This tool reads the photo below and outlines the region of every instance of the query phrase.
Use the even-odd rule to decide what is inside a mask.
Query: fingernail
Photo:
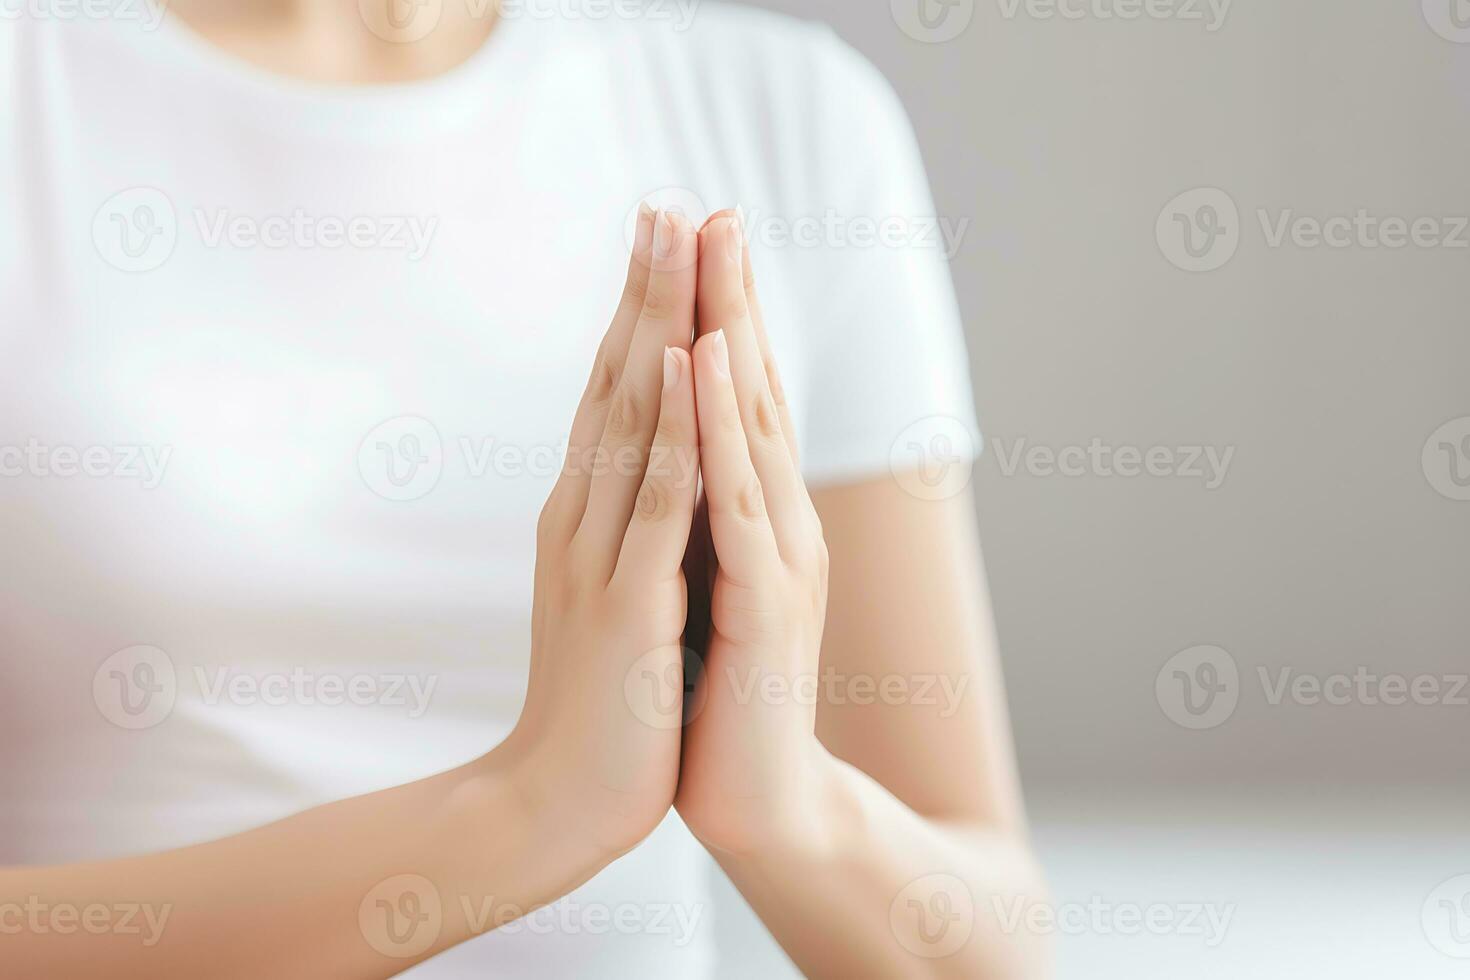
[[[655,220],[655,247],[659,257],[666,258],[672,254],[674,247],[675,228],[670,213],[660,211]]]
[[[645,203],[640,204],[637,217],[634,247],[635,252],[643,252],[647,250],[652,240],[654,232],[654,222],[655,212]]]
[[[730,378],[729,353],[726,338],[722,329],[713,333],[712,344],[716,367],[719,374],[725,378]]]
[[[663,370],[663,387],[666,392],[675,387],[678,382],[681,368],[680,361],[674,347],[665,347]]]

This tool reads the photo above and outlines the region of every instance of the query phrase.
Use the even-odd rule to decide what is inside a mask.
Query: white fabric
[[[506,19],[469,63],[431,83],[347,90],[292,82],[228,58],[167,16],[152,30],[134,1],[107,17],[62,17],[13,4],[0,25],[0,677],[5,692],[0,767],[0,862],[54,862],[143,852],[225,835],[317,804],[417,778],[468,761],[502,739],[519,715],[527,664],[535,523],[591,359],[622,285],[629,217],[644,196],[694,212],[742,203],[750,216],[766,319],[795,409],[809,477],[819,483],[885,474],[896,438],[916,420],[944,414],[973,432],[964,350],[921,162],[900,105],[882,77],[825,29],[745,9],[700,4],[688,29],[664,19]],[[706,858],[676,819],[569,899],[575,909],[632,907],[633,929],[589,915],[482,937],[420,968],[419,976],[705,976],[713,969]],[[171,711],[166,688],[144,703],[139,664],[177,685]],[[895,217],[906,245],[867,242],[865,227]],[[421,712],[411,683],[434,686]],[[686,937],[677,917],[701,916]],[[807,244],[781,245],[787,227]]]

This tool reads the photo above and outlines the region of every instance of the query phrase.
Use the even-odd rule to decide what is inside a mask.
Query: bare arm
[[[7,903],[0,917],[0,958],[8,975],[87,977],[386,977],[471,936],[504,923],[483,915],[489,895],[501,909],[528,910],[558,897],[592,875],[608,858],[578,836],[553,832],[554,821],[537,812],[536,795],[516,751],[505,746],[468,767],[381,792],[333,803],[240,835],[173,851],[106,862],[0,871],[0,893]]]
[[[571,430],[566,464],[538,523],[530,676],[525,708],[511,737],[473,764],[418,782],[320,807],[245,834],[164,853],[90,864],[0,869],[0,973],[8,976],[123,977],[384,977],[558,898],[646,836],[666,816],[677,782],[680,741],[677,706],[670,724],[657,714],[679,694],[685,587],[680,568],[694,511],[698,466],[693,380],[688,351],[693,318],[696,244],[694,230],[681,218],[643,212],[621,305],[603,342]],[[624,687],[625,678],[640,665],[671,688],[638,704]]]
[[[704,230],[699,287],[700,332],[721,331],[731,360],[724,404],[714,401],[721,373],[698,374],[702,453],[713,546],[720,562],[710,608],[713,622],[699,711],[687,734],[678,804],[681,813],[802,970],[813,976],[1032,977],[1046,973],[1045,945],[1015,914],[1042,900],[1043,885],[1026,841],[1022,809],[973,523],[965,501],[920,502],[890,479],[808,495],[796,467],[796,449],[764,333],[749,262],[722,215]],[[697,373],[713,355],[701,353],[712,337],[701,337],[695,356]]]

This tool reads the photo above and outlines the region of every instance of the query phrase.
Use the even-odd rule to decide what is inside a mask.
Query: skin
[[[600,347],[571,431],[567,463],[538,523],[532,662],[525,711],[510,738],[470,765],[394,789],[331,804],[241,835],[172,852],[82,865],[0,869],[0,894],[82,905],[127,900],[170,910],[166,930],[148,947],[131,934],[21,929],[0,945],[7,974],[85,977],[389,975],[570,891],[642,840],[674,805],[800,968],[810,976],[1036,977],[1048,972],[1042,937],[1002,926],[999,911],[1046,900],[1027,837],[973,515],[966,500],[919,501],[892,478],[809,491],[800,475],[794,429],[767,341],[752,267],[734,214],[721,211],[697,232],[678,216],[644,213],[619,308]],[[177,0],[170,8],[218,45],[277,70],[347,84],[432,75],[459,62],[485,24],[440,30],[416,45],[365,43],[351,3],[233,5]],[[828,675],[851,682],[945,678],[962,695],[941,706],[900,697],[860,703],[856,686],[816,687],[816,699],[780,693]],[[442,900],[434,929],[401,944],[373,929],[376,901],[397,902],[407,887]],[[685,728],[653,696],[644,704],[624,684],[631,673],[681,692],[680,643],[699,648],[704,665]],[[469,907],[494,895],[494,920],[467,917]],[[937,935],[922,912],[961,913]],[[633,458],[637,466],[599,466],[599,460]]]

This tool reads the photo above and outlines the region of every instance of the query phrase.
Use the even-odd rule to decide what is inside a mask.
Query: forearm
[[[714,850],[717,860],[799,968],[811,977],[901,977],[1032,978],[1047,974],[1045,938],[1025,928],[1027,909],[1044,900],[1044,884],[1026,842],[1014,833],[930,820],[909,808],[867,774],[819,749],[807,798],[766,837],[768,844],[737,853]]]
[[[521,758],[504,746],[474,764],[417,782],[316,808],[246,833],[173,851],[106,862],[0,870],[0,962],[6,975],[88,977],[230,976],[253,977],[386,976],[558,897],[592,875],[609,856],[569,840],[548,813],[533,813],[535,791],[528,792]]]

